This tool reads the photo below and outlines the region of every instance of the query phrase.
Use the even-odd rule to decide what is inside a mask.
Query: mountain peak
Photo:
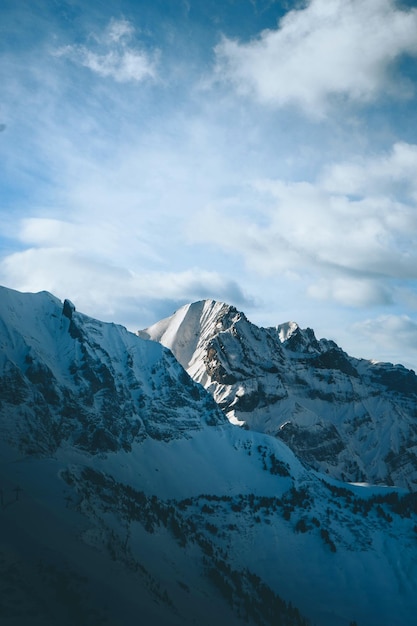
[[[288,322],[277,325],[276,329],[281,343],[283,343],[291,337],[299,328],[298,324],[292,321],[288,321]]]
[[[231,423],[281,438],[305,461],[317,469],[341,480],[377,482],[417,489],[417,456],[412,451],[417,444],[417,434],[414,427],[417,396],[417,378],[414,373],[398,366],[376,365],[371,362],[350,357],[333,340],[317,339],[312,328],[302,329],[292,321],[268,328],[257,327],[233,306],[211,300],[206,300],[188,305],[140,334],[160,342],[169,348],[195,381],[201,383],[212,395]],[[400,457],[402,448],[408,450],[407,456]],[[405,477],[404,462],[408,466]]]
[[[187,304],[175,311],[173,315],[162,320],[145,329],[137,331],[137,336],[161,343],[172,351],[180,363],[186,368],[190,365],[193,355],[201,341],[207,340],[215,334],[224,330],[241,318],[243,314],[238,312],[236,308],[226,303],[210,299],[206,299]]]
[[[293,352],[310,353],[322,352],[322,348],[313,331],[311,328],[301,329],[296,322],[288,322],[278,325],[276,328],[280,341],[285,347]]]

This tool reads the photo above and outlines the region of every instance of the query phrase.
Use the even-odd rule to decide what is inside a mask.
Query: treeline
[[[332,485],[323,480],[323,482],[327,488],[337,499],[339,506],[342,507],[342,500],[345,508],[347,505],[354,514],[361,514],[366,517],[374,509],[376,514],[389,522],[393,521],[391,513],[402,518],[410,518],[417,515],[417,493],[412,492],[403,494],[394,491],[390,491],[385,494],[378,494],[365,498],[361,498],[357,496],[350,490],[344,487]]]
[[[225,560],[215,558],[210,561],[206,561],[206,570],[208,577],[241,619],[247,622],[251,621],[260,626],[309,626],[310,622],[301,615],[300,611],[290,603],[284,600],[262,581],[260,577],[246,569],[242,571],[234,570]]]

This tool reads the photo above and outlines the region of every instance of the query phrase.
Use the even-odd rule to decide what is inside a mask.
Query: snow
[[[279,324],[276,328],[281,343],[283,343],[292,336],[292,334],[300,327],[294,322],[290,321],[282,324]]]
[[[105,324],[73,311],[74,322],[84,334],[83,342],[70,336],[70,320],[62,314],[62,303],[48,294],[18,294],[7,290],[0,293],[0,339],[3,355],[25,374],[27,354],[48,365],[63,389],[80,389],[86,383],[81,366],[77,371],[81,387],[76,386],[68,367],[83,345],[93,360],[92,368],[105,364],[124,395],[123,411],[112,419],[120,422],[140,391],[152,400],[149,429],[156,424],[158,407],[163,404],[171,438],[158,439],[145,432],[129,446],[101,451],[82,449],[71,437],[63,438],[52,452],[26,454],[14,444],[33,427],[32,408],[25,399],[17,408],[2,397],[0,420],[1,434],[14,432],[16,440],[0,439],[0,483],[7,505],[0,508],[0,573],[17,572],[19,596],[0,588],[15,615],[23,616],[20,624],[77,626],[93,615],[93,622],[133,626],[139,622],[159,626],[180,626],[242,623],[207,576],[207,569],[223,561],[244,583],[247,571],[254,573],[284,599],[293,603],[318,626],[346,626],[352,621],[369,626],[413,626],[417,607],[417,570],[416,511],[402,516],[382,499],[379,513],[373,498],[407,492],[369,484],[351,485],[306,467],[282,440],[264,433],[236,428],[225,420],[211,421],[216,414],[208,395],[189,381],[170,353],[156,343],[144,340],[113,324]],[[204,357],[204,341],[212,341],[224,366],[231,364],[219,344],[230,350],[234,328],[241,341],[235,353],[243,379],[221,389],[222,397],[246,401],[258,393],[263,399],[282,391],[270,366],[292,366],[299,376],[305,364],[289,361],[284,350],[272,341],[272,333],[251,326],[247,320],[228,306],[208,301],[180,309],[173,327],[166,321],[148,335],[162,336],[188,360],[187,336],[196,352],[189,362],[198,370],[197,360]],[[321,427],[317,406],[325,415],[326,401],[314,405],[312,397],[283,397],[281,411],[276,401],[257,410],[256,419],[268,419],[269,429],[294,423]],[[378,406],[385,428],[376,432],[375,419],[356,428],[362,437],[370,429],[374,441],[383,434],[381,445],[400,445],[404,417],[401,412],[384,412],[381,399],[360,396],[353,408],[363,417]],[[172,511],[187,531],[184,546],[152,503],[157,503],[162,512]],[[347,379],[334,373],[340,387],[333,411],[342,409],[344,421],[351,410],[340,399],[346,392]],[[82,428],[94,430],[102,407],[95,396]],[[249,379],[253,358],[261,356],[268,367]],[[237,420],[251,411],[239,412],[237,401],[229,416]],[[58,602],[58,583],[72,592]],[[325,389],[327,382],[316,388],[313,376],[305,375],[312,389]],[[378,450],[369,450],[369,462],[378,462]],[[26,421],[15,422],[18,409],[26,412]],[[166,404],[175,390],[179,394],[177,403]],[[43,424],[44,430],[57,428],[54,422]],[[363,387],[354,379],[356,396]],[[76,418],[60,416],[67,425]],[[390,434],[388,417],[396,429]],[[12,626],[13,620],[6,617],[5,626]],[[16,500],[14,488],[22,489]]]
[[[226,304],[209,301],[187,305],[172,316],[144,331],[151,338],[169,347],[191,376],[209,391],[234,426],[244,424],[251,429],[282,437],[294,446],[309,435],[313,443],[305,452],[307,460],[323,472],[352,481],[365,480],[369,482],[391,483],[417,490],[417,433],[414,427],[417,393],[417,378],[402,367],[355,359],[347,355],[332,341],[316,339],[311,329],[301,330],[295,322],[287,322],[271,329],[258,328],[249,322],[244,315]],[[314,445],[321,429],[322,446]],[[301,444],[293,448],[302,454],[305,447]],[[400,453],[404,448],[408,450],[406,458]]]
[[[242,426],[246,423],[242,420],[239,420],[236,416],[234,411],[233,410],[227,412],[226,415],[230,423],[235,426]]]
[[[147,338],[157,341],[173,351],[180,363],[186,368],[189,366],[197,346],[200,335],[200,329],[210,328],[213,320],[224,306],[223,304],[210,300],[206,300],[183,306],[170,317],[160,321],[146,329],[137,333],[140,337]]]

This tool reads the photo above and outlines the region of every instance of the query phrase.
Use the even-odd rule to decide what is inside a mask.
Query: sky
[[[211,297],[234,305],[259,326],[273,326],[290,320],[314,329],[317,337],[333,339],[351,356],[399,363],[417,370],[417,1],[385,0],[89,0],[1,0],[0,9],[0,284],[22,291],[50,291],[61,299],[69,298],[83,313],[137,330],[169,315],[186,303]]]

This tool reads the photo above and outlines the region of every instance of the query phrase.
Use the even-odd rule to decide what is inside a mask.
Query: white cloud
[[[353,333],[356,333],[367,345],[369,350],[374,350],[374,354],[381,354],[388,355],[388,359],[392,362],[399,362],[416,369],[415,352],[417,348],[417,321],[411,318],[407,315],[383,315],[376,318],[370,318],[354,324],[352,328]]]
[[[138,312],[134,322],[140,326],[140,311],[146,308],[146,302],[167,301],[181,303],[208,298],[228,301],[243,307],[252,304],[251,300],[246,296],[237,282],[217,272],[194,268],[183,271],[152,271],[148,269],[141,272],[133,272],[75,251],[69,247],[40,247],[29,249],[6,256],[0,263],[0,283],[25,292],[34,292],[46,290],[63,299],[68,297],[74,301],[80,311],[114,321],[116,310],[118,321],[127,325],[133,321],[128,319],[127,313],[134,303]]]
[[[417,205],[412,196],[402,202],[395,199],[395,188],[400,181],[402,189],[416,185],[414,162],[417,146],[402,144],[395,146],[388,156],[382,155],[360,160],[360,165],[339,163],[330,168],[315,182],[285,182],[281,180],[258,180],[248,195],[253,211],[239,210],[239,204],[207,207],[202,220],[194,220],[190,227],[194,237],[215,243],[224,250],[240,255],[250,273],[269,277],[294,271],[308,281],[307,293],[311,298],[336,302],[343,305],[361,307],[392,304],[398,296],[396,281],[416,280],[417,276]],[[380,194],[379,181],[383,182],[385,194]]]
[[[104,39],[113,42],[118,42],[123,39],[129,40],[133,35],[135,31],[132,23],[125,19],[121,19],[117,20],[112,18],[109,23],[104,35]]]
[[[242,307],[250,302],[240,286],[238,275],[223,265],[220,253],[208,259],[206,251],[193,246],[194,239],[185,241],[184,226],[190,214],[197,215],[203,199],[220,195],[222,187],[231,183],[233,173],[228,166],[229,155],[222,156],[225,141],[222,128],[175,107],[165,120],[154,106],[146,112],[127,96],[124,85],[103,85],[98,103],[82,72],[66,75],[59,61],[45,68],[45,74],[55,86],[55,90],[44,90],[42,81],[36,93],[40,101],[30,102],[30,116],[26,104],[29,100],[24,81],[19,85],[19,104],[14,113],[20,116],[19,127],[25,129],[25,141],[9,148],[7,163],[12,176],[24,171],[30,182],[30,197],[19,206],[15,200],[12,224],[6,222],[2,234],[14,240],[13,250],[27,250],[7,256],[4,248],[0,278],[6,285],[27,291],[48,290],[63,298],[70,297],[80,310],[127,324],[125,310],[132,311],[132,299],[137,307],[159,310],[161,302],[177,303],[210,297],[226,300]],[[58,96],[63,92],[72,94],[74,99],[63,101]],[[0,216],[8,220],[9,215],[4,207]],[[74,75],[76,80],[75,90],[71,91]],[[144,324],[154,322],[155,318],[146,320]],[[118,315],[110,315],[117,308]]]
[[[156,53],[152,56],[145,51],[129,46],[135,30],[132,24],[126,20],[116,20],[112,19],[104,33],[94,37],[95,44],[93,49],[85,45],[69,45],[62,47],[55,51],[55,56],[67,58],[101,76],[113,78],[117,82],[137,82],[149,78],[155,79],[156,75]]]
[[[394,63],[404,54],[417,55],[417,9],[403,10],[392,0],[311,0],[304,9],[289,11],[281,20],[276,30],[265,30],[257,38],[245,43],[226,38],[216,47],[218,76],[222,79],[231,81],[240,94],[253,96],[262,103],[275,106],[298,105],[313,115],[323,115],[333,97],[366,103],[387,91],[392,95],[405,97],[411,86],[394,80],[391,71]]]
[[[379,305],[389,305],[393,303],[393,298],[389,288],[385,285],[377,281],[370,280],[365,278],[359,279],[339,277],[337,278],[323,278],[309,286],[307,290],[308,295],[319,300],[331,300],[344,306],[365,307]]]
[[[98,207],[89,210],[83,202],[78,208],[73,208],[67,220],[52,218],[23,218],[16,238],[24,244],[31,247],[50,248],[58,247],[71,250],[75,253],[88,256],[102,262],[112,258],[115,263],[129,267],[145,261],[159,262],[160,258],[156,249],[152,247],[152,239],[144,218],[142,225],[138,220],[127,228],[120,222],[120,218],[129,218],[133,211],[133,207],[128,205],[120,209],[119,213],[115,214],[108,210],[98,191],[95,197]],[[84,220],[80,219],[84,211]],[[59,206],[55,211],[59,214]],[[101,211],[101,216],[96,215]],[[112,199],[117,200],[113,195]]]
[[[199,236],[221,243],[224,247],[240,251],[249,266],[270,273],[286,268],[308,267],[330,271],[353,272],[390,277],[417,277],[417,252],[414,245],[417,225],[413,220],[413,208],[388,199],[376,199],[371,196],[358,201],[328,193],[317,184],[307,183],[285,183],[281,181],[265,181],[258,185],[257,209],[263,213],[263,222],[243,216],[236,220],[231,212],[222,214],[214,208],[209,210],[199,230]],[[194,233],[199,226],[193,224],[192,228]],[[223,224],[221,229],[215,228],[216,224]],[[205,226],[213,223],[213,228]]]
[[[187,29],[191,39],[183,39],[184,23],[177,25],[158,12],[158,21],[146,20],[159,49],[167,51],[161,58],[134,22],[99,13],[105,27],[80,40],[87,23],[98,23],[97,14],[82,10],[70,28],[63,29],[46,13],[32,38],[20,34],[22,47],[6,53],[1,60],[4,97],[1,120],[8,130],[1,134],[2,188],[0,281],[22,291],[47,289],[62,297],[70,297],[81,311],[135,328],[154,322],[187,301],[211,296],[238,305],[261,325],[293,319],[333,339],[369,306],[390,306],[390,311],[417,310],[413,279],[417,274],[416,145],[412,145],[413,125],[409,122],[409,144],[398,142],[387,152],[347,159],[345,155],[361,154],[391,137],[406,137],[383,103],[377,110],[381,126],[367,124],[367,109],[356,109],[355,121],[344,104],[349,97],[364,102],[387,92],[393,84],[390,68],[404,51],[414,54],[415,42],[409,39],[416,12],[405,12],[386,0],[314,0],[302,10],[289,13],[275,30],[270,30],[247,44],[225,40],[218,48],[218,70],[240,90],[277,107],[290,104],[290,109],[259,110],[250,100],[237,102],[233,91],[216,82],[209,93],[200,87],[210,62],[207,42],[217,35],[214,30],[200,40],[200,30]],[[340,106],[338,119],[321,125],[291,114],[294,103],[322,115],[335,99]],[[362,354],[362,348],[351,350],[352,337],[346,332],[340,345],[354,354]],[[55,47],[72,44],[51,58],[51,40]],[[28,13],[25,34],[33,27],[33,15]],[[381,349],[366,352],[379,358]]]
[[[332,193],[351,195],[367,195],[372,194],[380,197],[388,194],[392,197],[400,195],[410,195],[417,201],[417,146],[403,142],[393,144],[391,151],[383,154],[359,157],[354,160],[340,163],[329,166],[325,169],[321,181],[323,188]]]

